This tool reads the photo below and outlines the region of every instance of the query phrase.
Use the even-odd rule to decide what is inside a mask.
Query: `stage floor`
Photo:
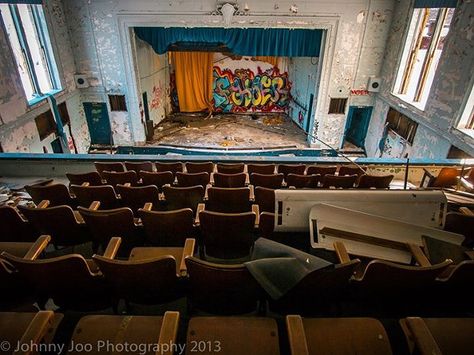
[[[285,114],[259,114],[254,115],[234,114],[215,114],[210,118],[201,115],[187,114],[175,114],[168,117],[159,124],[155,129],[153,141],[147,143],[147,146],[166,145],[200,148],[227,148],[244,149],[253,148],[257,149],[264,148],[278,148],[291,147],[299,149],[308,147],[305,133]]]

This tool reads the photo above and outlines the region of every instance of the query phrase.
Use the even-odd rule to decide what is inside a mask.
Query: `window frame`
[[[32,16],[31,20],[34,26],[36,40],[41,52],[41,59],[45,64],[47,77],[51,90],[46,92],[42,92],[35,68],[34,59],[31,53],[25,30],[18,7],[21,3],[15,4],[11,3],[7,4],[10,14],[4,14],[7,16],[11,16],[18,43],[21,49],[22,55],[27,67],[26,70],[33,90],[33,94],[32,98],[26,97],[27,105],[32,106],[42,101],[49,95],[53,95],[63,91],[63,83],[62,83],[58,65],[56,59],[55,52],[51,38],[45,9],[43,5],[31,4],[24,4],[28,9]],[[17,70],[19,64],[15,54],[12,52]],[[11,41],[7,31],[7,38]],[[9,43],[11,47],[13,43]],[[40,12],[41,7],[42,15]]]
[[[408,24],[405,30],[404,39],[398,59],[398,65],[396,66],[395,79],[392,87],[391,94],[411,106],[421,111],[425,110],[432,84],[434,83],[437,72],[439,61],[444,51],[444,45],[441,53],[433,73],[430,73],[433,69],[434,55],[441,41],[442,33],[446,20],[449,15],[449,10],[453,11],[447,35],[449,35],[455,14],[456,8],[452,7],[426,8],[411,7]],[[439,9],[436,19],[436,25],[432,35],[431,39],[421,66],[414,94],[408,96],[407,91],[410,84],[410,75],[413,75],[413,69],[417,63],[416,54],[420,49],[423,36],[424,25],[429,19],[429,11]],[[429,88],[425,90],[428,78],[430,74],[434,75]],[[415,18],[414,17],[417,10],[425,11],[420,14],[414,25]],[[430,52],[432,55],[430,59]]]

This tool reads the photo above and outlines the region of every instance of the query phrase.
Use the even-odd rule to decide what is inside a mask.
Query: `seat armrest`
[[[474,251],[470,250],[472,251],[465,251],[465,253],[468,257],[470,260],[474,260]]]
[[[347,263],[351,261],[348,253],[344,244],[340,241],[336,241],[333,245],[337,256],[341,264],[342,263]]]
[[[189,256],[193,256],[194,255],[195,243],[195,239],[189,238],[188,237],[185,241],[184,250],[183,248],[183,253],[180,264],[180,275],[182,276],[186,276],[187,274],[187,268],[185,262],[185,258]]]
[[[100,205],[100,201],[93,201],[89,207],[90,210],[97,211],[99,209]]]
[[[146,204],[145,202],[145,206],[144,204],[143,210],[148,212],[152,210],[153,206],[153,203],[149,202],[147,202]]]
[[[127,187],[131,187],[131,183],[125,183],[124,186]]]
[[[297,315],[287,315],[286,319],[286,323],[291,352],[292,354],[305,355],[309,355],[303,322],[301,316]]]
[[[90,183],[88,182],[84,182],[80,185],[83,187],[89,187],[90,185]]]
[[[442,355],[442,353],[437,343],[423,319],[418,317],[407,317],[406,322],[407,326],[416,345],[418,349],[420,354]]]
[[[459,209],[460,213],[461,213],[468,216],[474,216],[474,212],[468,208],[466,207],[460,207]]]
[[[48,208],[50,204],[50,201],[48,200],[42,200],[37,206],[37,208],[41,209]]]
[[[422,249],[417,245],[409,243],[407,243],[407,245],[409,250],[412,254],[418,264],[423,267],[427,267],[431,266],[431,263],[424,253]]]
[[[197,207],[196,215],[195,220],[195,225],[199,225],[200,223],[199,216],[200,212],[204,211],[205,209],[205,204],[203,203],[199,203]]]
[[[174,347],[169,344],[176,344],[176,339],[178,330],[179,320],[179,312],[173,311],[167,311],[164,315],[158,341],[158,350],[155,354],[166,355],[170,355],[174,354]],[[162,351],[166,349],[168,351]]]
[[[259,209],[259,205],[255,204],[252,204],[252,213],[253,211],[256,215],[255,222],[255,228],[258,228],[259,226],[259,220],[260,216]]]
[[[52,323],[54,319],[54,311],[39,311],[34,317],[18,343],[20,349],[22,348],[20,344],[28,345],[25,347],[30,348],[34,345],[39,345],[48,331],[49,327]],[[29,351],[22,351],[20,350],[13,353],[17,355],[21,354],[25,355],[33,353]]]
[[[103,252],[103,257],[109,259],[114,259],[117,253],[122,241],[120,237],[114,237],[112,238],[111,238],[108,244],[104,253]]]
[[[41,235],[31,247],[28,251],[24,257],[24,259],[29,260],[35,260],[46,248],[51,239],[52,238],[48,235]]]
[[[254,186],[252,185],[248,185],[249,190],[250,188],[249,200],[251,201],[255,201],[255,195]]]

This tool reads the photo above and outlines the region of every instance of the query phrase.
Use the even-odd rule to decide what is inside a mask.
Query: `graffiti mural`
[[[251,69],[238,69],[233,72],[228,69],[223,70],[217,66],[213,68],[213,93],[214,107],[217,112],[236,112],[259,111],[267,112],[274,111],[281,112],[287,109],[290,99],[290,92],[291,84],[288,79],[288,73],[280,73],[276,67],[263,72],[258,68],[259,73],[255,74]]]

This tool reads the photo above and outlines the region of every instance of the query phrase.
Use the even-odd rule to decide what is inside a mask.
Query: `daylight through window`
[[[14,4],[0,4],[1,17],[5,26],[14,55],[24,90],[28,101],[31,103],[35,102],[46,94],[57,91],[61,89],[56,63],[53,54],[43,10],[41,5]]]

